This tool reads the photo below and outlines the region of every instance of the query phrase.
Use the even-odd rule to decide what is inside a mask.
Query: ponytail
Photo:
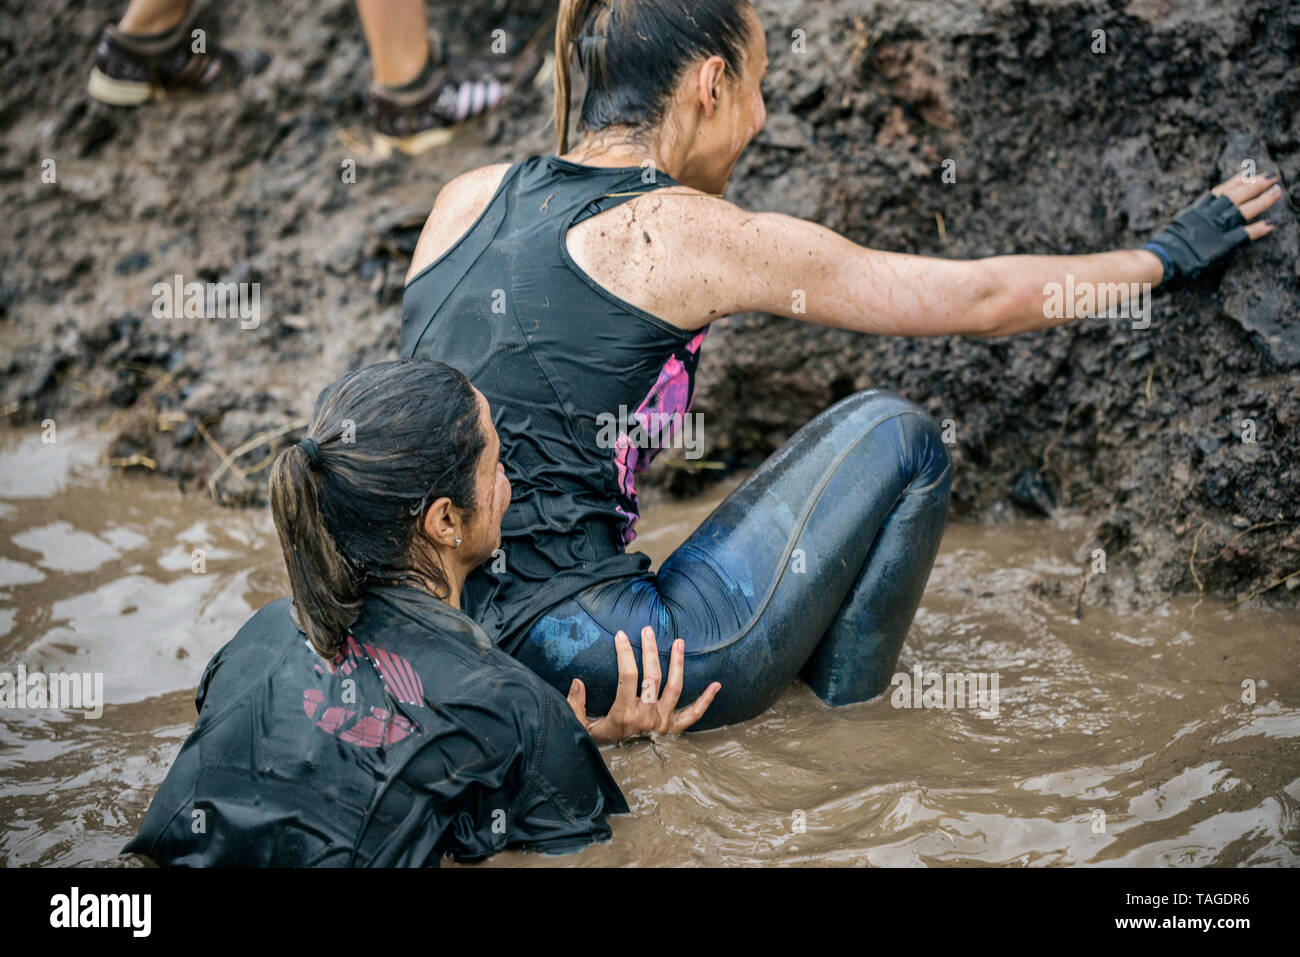
[[[572,44],[579,35],[592,7],[593,0],[561,0],[555,32],[555,63],[554,86],[555,92],[554,115],[557,137],[557,155],[568,152],[568,134],[569,130],[571,89],[570,70],[573,53]]]
[[[298,624],[318,654],[329,661],[337,655],[344,635],[360,613],[362,601],[361,578],[341,551],[326,524],[321,505],[321,471],[313,467],[308,449],[299,444],[283,451],[274,464],[270,479],[269,500],[274,522],[286,563]]]
[[[442,363],[414,358],[381,363],[353,371],[320,393],[306,438],[281,452],[272,467],[269,490],[270,507],[287,568],[298,625],[318,654],[329,661],[337,656],[345,634],[361,614],[364,590],[369,583],[410,584],[446,598],[449,583],[435,545],[427,540],[422,528],[427,505],[444,496],[466,516],[475,511],[477,467],[488,441],[481,426],[477,392],[460,372]]]

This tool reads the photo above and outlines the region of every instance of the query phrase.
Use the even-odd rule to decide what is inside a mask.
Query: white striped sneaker
[[[376,85],[371,87],[367,113],[374,124],[376,145],[414,156],[452,140],[461,126],[484,115],[498,105],[507,92],[507,86],[487,70],[470,75],[463,64],[453,64],[451,68],[439,69],[425,88],[408,93]]]

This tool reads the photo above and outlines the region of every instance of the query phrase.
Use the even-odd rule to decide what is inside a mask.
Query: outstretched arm
[[[1145,248],[1073,256],[1009,255],[973,260],[951,260],[879,251],[862,247],[824,227],[781,214],[755,214],[715,199],[707,221],[696,224],[709,234],[692,269],[714,315],[757,310],[835,327],[878,334],[919,337],[958,334],[997,337],[1053,326],[1081,316],[1046,307],[1052,283],[1075,289],[1106,286],[1122,301],[1133,284],[1159,285],[1167,270],[1161,257]],[[1244,221],[1255,219],[1282,196],[1272,177],[1247,183],[1238,175],[1211,191],[1232,201]],[[1223,231],[1223,252],[1240,241],[1257,240],[1272,230],[1273,225],[1262,222]],[[1182,252],[1195,263],[1196,249],[1172,249],[1176,260]]]

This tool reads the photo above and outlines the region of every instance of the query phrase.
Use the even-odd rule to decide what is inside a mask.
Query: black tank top
[[[502,553],[473,573],[462,595],[463,608],[497,641],[513,652],[529,624],[549,607],[600,581],[646,572],[650,557],[626,551],[639,512],[633,476],[647,466],[656,449],[628,439],[628,431],[650,435],[690,409],[700,348],[708,330],[685,331],[622,300],[590,278],[569,256],[564,240],[569,229],[585,219],[676,181],[659,171],[650,183],[645,168],[591,168],[551,156],[530,158],[511,167],[474,225],[448,251],[413,278],[404,292],[400,354],[443,361],[464,373],[488,399],[502,444],[502,461],[514,493],[502,527]],[[660,435],[656,445],[668,445],[672,436]]]

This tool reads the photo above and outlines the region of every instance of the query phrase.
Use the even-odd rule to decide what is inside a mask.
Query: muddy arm
[[[1161,283],[1165,268],[1158,256],[1143,248],[1070,256],[1011,255],[972,260],[952,260],[880,251],[860,246],[824,227],[781,214],[754,214],[717,199],[694,205],[695,209],[681,218],[679,243],[694,235],[695,259],[682,266],[691,272],[692,302],[703,302],[714,315],[758,310],[830,326],[877,334],[921,337],[958,334],[997,337],[1048,327],[1109,311],[1140,324],[1150,316],[1149,291]],[[1263,180],[1247,184],[1236,176],[1212,191],[1230,197],[1247,221],[1261,214],[1281,196]],[[1244,228],[1250,240],[1260,239],[1273,228],[1262,221]]]

